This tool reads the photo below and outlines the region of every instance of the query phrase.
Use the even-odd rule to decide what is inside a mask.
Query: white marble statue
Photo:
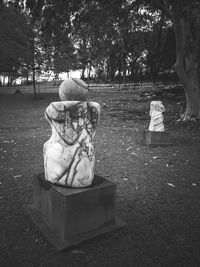
[[[149,131],[165,131],[163,120],[164,121],[163,111],[164,113],[165,111],[165,109],[162,103],[162,101],[152,101],[150,104],[150,111],[149,116],[150,114],[151,118],[149,126]]]
[[[67,79],[61,83],[59,90],[59,96],[62,101],[56,102],[52,102],[47,108],[45,112],[45,116],[52,128],[52,134],[49,140],[44,144],[43,153],[44,159],[45,179],[52,183],[75,188],[91,186],[94,176],[95,157],[93,145],[93,139],[95,135],[95,129],[100,117],[100,106],[98,103],[85,101],[88,92],[88,88],[86,83],[80,79]]]
[[[44,145],[43,153],[44,157],[45,179],[52,183],[70,187],[85,187],[91,185],[94,175],[95,155],[93,145],[93,139],[95,134],[95,130],[100,116],[100,105],[94,102],[80,101],[62,101],[58,102],[52,102],[47,108],[45,112],[45,116],[52,128],[52,134],[49,140]]]

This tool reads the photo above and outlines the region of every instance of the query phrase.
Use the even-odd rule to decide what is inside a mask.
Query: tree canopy
[[[18,12],[13,8],[3,6],[0,11],[0,73],[5,73],[14,77],[19,75],[19,72],[23,69],[24,65],[30,61],[31,53],[29,43],[30,33],[30,29],[28,26],[26,16]]]
[[[35,49],[31,52],[34,57],[38,40],[40,44],[39,54],[44,56],[41,60],[46,67],[50,66],[56,72],[77,68],[82,69],[83,79],[87,68],[89,76],[91,70],[99,77],[107,80],[116,77],[121,81],[121,75],[125,79],[127,75],[133,79],[137,77],[141,78],[144,74],[155,83],[159,72],[170,71],[173,66],[184,86],[186,98],[186,110],[183,115],[183,119],[200,116],[199,52],[200,46],[200,2],[196,0],[109,0],[71,0],[65,1],[45,0],[11,0],[9,1],[0,1],[1,5],[7,6],[1,12],[1,19],[7,28],[12,29],[11,24],[5,21],[5,16],[9,17],[10,22],[12,16],[16,16],[17,25],[22,25],[13,30],[14,42],[9,41],[9,45],[5,52],[1,52],[2,62],[0,67],[13,69],[20,66],[20,62],[26,62],[29,53],[25,40],[26,32],[20,21],[27,19],[28,24],[33,34],[35,29],[40,34],[30,40],[35,41]],[[1,51],[5,51],[5,38],[1,37]],[[22,56],[18,56],[22,47],[26,47]],[[5,35],[5,31],[1,29],[1,36]],[[31,62],[37,63],[37,57]],[[19,31],[19,27],[23,29]]]
[[[27,37],[30,42],[32,57],[35,56],[34,62],[35,67],[38,71],[50,69],[55,72],[66,71],[73,69],[82,69],[82,78],[85,78],[85,70],[93,71],[97,77],[107,80],[113,79],[117,75],[120,79],[121,75],[130,77],[134,80],[144,72],[144,66],[151,80],[156,71],[158,72],[161,66],[161,57],[157,55],[164,44],[164,38],[159,37],[156,28],[158,24],[160,14],[157,12],[147,12],[136,5],[135,1],[95,1],[91,0],[87,1],[55,1],[51,0],[43,1],[29,0],[25,1],[12,1],[5,1],[9,7],[15,8],[19,16],[26,14],[27,21],[26,25],[31,29],[31,37]],[[156,48],[159,38],[163,40],[158,52]],[[162,63],[162,69],[170,68],[169,64]],[[25,70],[21,71],[21,73],[29,72],[30,67]],[[155,53],[157,57],[156,62],[154,59]],[[33,40],[35,43],[33,52]],[[166,59],[162,57],[162,62]]]

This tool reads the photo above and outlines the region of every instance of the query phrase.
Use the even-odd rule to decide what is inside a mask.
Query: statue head
[[[157,112],[162,112],[160,113],[165,112],[165,109],[163,105],[162,101],[156,100],[155,101],[151,101],[150,106],[150,115],[153,114],[151,113],[156,111]]]
[[[86,83],[82,80],[77,78],[68,78],[62,82],[59,88],[59,95],[61,100],[64,101],[86,101],[86,99],[88,91],[88,87]]]

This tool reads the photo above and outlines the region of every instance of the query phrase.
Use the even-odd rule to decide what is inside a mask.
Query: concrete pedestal
[[[142,134],[142,143],[148,146],[149,147],[163,146],[167,146],[172,145],[169,132],[165,131],[161,132],[155,131],[144,131]]]
[[[125,225],[123,222],[115,217],[115,203],[116,185],[112,182],[105,179],[99,176],[95,176],[93,183],[90,187],[78,189],[61,187],[51,184],[44,179],[44,174],[39,175],[34,177],[33,184],[33,204],[24,206],[26,210],[33,221],[41,230],[49,242],[59,250],[79,244],[81,242],[99,235],[119,228]]]

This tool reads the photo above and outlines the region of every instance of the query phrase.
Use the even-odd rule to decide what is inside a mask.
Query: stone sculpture
[[[163,120],[164,121],[163,111],[164,113],[165,111],[165,109],[162,103],[162,101],[152,101],[150,104],[150,111],[149,116],[150,114],[151,118],[149,126],[149,131],[156,131],[161,132],[165,131]]]
[[[116,218],[115,206],[116,184],[100,176],[94,174],[95,156],[93,144],[93,140],[100,115],[100,106],[98,103],[86,101],[87,88],[82,80],[68,79],[62,83],[59,89],[59,94],[62,101],[54,102],[50,103],[45,112],[45,116],[50,125],[52,130],[52,134],[49,140],[45,143],[43,148],[44,156],[44,166],[45,172],[34,177],[33,182],[33,204],[24,206],[26,210],[33,221],[40,229],[49,242],[59,250],[72,247],[79,244],[84,241],[89,239],[122,227],[125,225],[119,218]]]
[[[71,79],[67,79],[62,82],[59,89],[59,95],[61,100],[64,101],[69,100],[86,101],[86,99],[88,91],[88,87],[86,83],[82,80],[77,78],[73,78]]]
[[[98,103],[85,101],[77,101],[77,99],[85,99],[85,89],[81,91],[80,83],[76,85],[75,81],[68,79],[69,80],[60,86],[59,94],[62,100],[70,99],[72,94],[75,101],[68,101],[52,102],[47,108],[45,112],[45,117],[51,126],[52,134],[50,138],[44,145],[43,153],[44,157],[45,179],[52,183],[75,188],[86,187],[92,184],[94,176],[95,154],[94,152],[93,141],[95,134],[95,129],[99,120],[100,114],[100,106]],[[73,92],[70,93],[71,89],[71,85],[73,85]]]

